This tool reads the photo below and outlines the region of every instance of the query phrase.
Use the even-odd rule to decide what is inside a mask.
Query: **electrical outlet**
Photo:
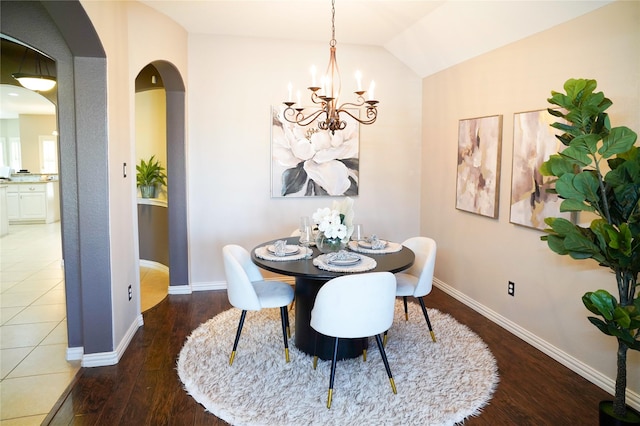
[[[508,284],[508,293],[510,296],[514,296],[515,294],[515,283],[511,281],[509,281]]]
[[[130,284],[128,287],[128,298],[130,302],[132,299],[132,287]]]

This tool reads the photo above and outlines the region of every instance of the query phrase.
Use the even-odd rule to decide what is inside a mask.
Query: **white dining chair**
[[[311,314],[310,326],[317,332],[335,339],[331,368],[327,404],[327,408],[331,407],[339,341],[342,338],[362,338],[375,337],[394,395],[397,392],[380,334],[390,328],[393,321],[396,287],[396,280],[391,272],[373,272],[368,273],[341,276],[332,279],[322,286],[317,294]],[[314,355],[314,369],[317,363],[317,356]]]
[[[230,366],[234,359],[247,311],[259,311],[264,308],[280,308],[286,362],[289,362],[288,336],[290,338],[290,331],[287,306],[294,299],[294,291],[289,284],[278,281],[264,280],[259,268],[252,262],[249,252],[239,245],[225,245],[223,249],[224,268],[227,281],[227,291],[228,299],[232,306],[242,310],[238,327],[229,362]]]
[[[407,239],[402,244],[412,250],[415,255],[415,260],[413,265],[405,271],[395,274],[397,285],[396,296],[401,296],[403,300],[405,316],[405,320],[408,321],[408,313],[407,298],[411,296],[416,298],[420,305],[428,327],[432,339],[435,343],[436,339],[427,311],[423,298],[432,291],[432,286],[437,247],[436,242],[431,238],[419,236]],[[387,335],[385,332],[384,343],[386,343]]]

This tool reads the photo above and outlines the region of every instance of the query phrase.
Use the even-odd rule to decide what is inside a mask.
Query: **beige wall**
[[[232,37],[193,35],[189,35],[189,189],[191,280],[194,285],[224,284],[224,274],[221,253],[224,244],[235,243],[251,248],[264,241],[289,235],[298,225],[300,215],[310,216],[318,207],[330,207],[334,199],[329,197],[297,198],[271,198],[270,165],[270,107],[286,100],[288,81],[304,92],[311,82],[309,70],[313,63],[321,71],[327,66],[329,54],[328,43],[303,43]],[[360,127],[360,194],[354,198],[355,221],[364,224],[366,231],[398,242],[419,233],[420,145],[420,79],[382,48],[342,45],[336,50],[341,73],[343,96],[357,89],[354,74],[358,68],[362,71],[365,84],[372,78],[376,81],[376,97],[380,100],[378,121],[373,125]],[[311,102],[303,98],[303,103],[308,106]]]
[[[592,261],[579,262],[553,254],[540,239],[542,232],[509,223],[514,113],[546,108],[550,90],[560,91],[568,78],[590,78],[598,80],[598,87],[615,103],[609,110],[612,123],[640,131],[640,2],[625,2],[611,4],[575,20],[453,67],[423,80],[422,158],[421,233],[433,237],[439,243],[435,275],[442,283],[515,329],[537,341],[557,358],[572,357],[585,364],[578,366],[593,376],[604,375],[603,380],[615,377],[615,339],[603,335],[586,320],[588,312],[580,302],[583,292],[604,288],[615,292],[615,279]],[[455,209],[456,183],[457,129],[459,119],[496,115],[503,115],[499,218],[491,219]],[[635,403],[640,392],[640,355],[637,351],[629,354],[628,385],[635,393]],[[516,283],[515,298],[507,295],[508,280]]]
[[[167,164],[166,115],[166,91],[163,89],[154,89],[136,93],[135,98],[135,165],[140,164],[140,160],[148,161],[152,155],[157,160],[164,169],[166,174]],[[162,186],[157,194],[158,198],[166,199],[166,188]]]
[[[22,160],[22,169],[26,169],[33,173],[41,173],[40,164],[40,157],[39,136],[51,136],[53,132],[57,130],[56,115],[44,115],[22,114],[19,116],[20,130],[21,156]]]
[[[186,55],[187,37],[184,29],[163,15],[138,2],[130,1],[82,1],[83,6],[96,29],[105,50],[107,58],[108,116],[109,207],[111,247],[112,299],[115,346],[119,346],[125,340],[133,325],[140,321],[138,251],[136,187],[135,174],[135,78],[145,65],[157,60],[164,60],[173,64],[182,75],[186,75]],[[134,287],[133,303],[129,302],[127,295],[128,284]],[[123,166],[127,164],[127,177],[123,177]]]

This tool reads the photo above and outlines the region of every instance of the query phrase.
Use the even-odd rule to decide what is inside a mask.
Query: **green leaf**
[[[574,146],[572,141],[572,144],[560,153],[561,156],[569,158],[573,160],[583,167],[590,165],[592,161],[591,157],[589,157],[589,151],[584,144],[576,145]]]
[[[599,202],[599,182],[597,177],[595,174],[588,172],[583,172],[578,174],[577,174],[573,180],[573,185],[576,190],[584,196],[588,201],[595,202]]]
[[[575,187],[574,183],[575,175],[569,173],[562,175],[556,183],[555,188],[559,196],[565,199],[569,199],[577,201],[584,201],[586,197],[579,189]]]
[[[600,315],[604,317],[606,321],[612,321],[614,316],[613,315],[617,302],[615,298],[611,294],[605,290],[598,290],[595,292],[590,292],[586,293],[583,297],[583,303],[585,297],[591,302]]]
[[[581,201],[569,199],[562,200],[560,207],[560,212],[573,212],[584,211],[591,212],[595,211],[595,208]]]
[[[599,151],[600,154],[605,158],[628,151],[633,146],[637,139],[637,134],[626,127],[618,127],[611,129],[610,133],[603,139],[603,144]]]

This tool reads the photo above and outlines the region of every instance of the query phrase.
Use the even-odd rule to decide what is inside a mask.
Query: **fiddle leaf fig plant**
[[[582,298],[583,305],[594,315],[587,319],[605,334],[615,337],[617,341],[617,371],[612,416],[624,420],[637,416],[626,408],[627,355],[628,349],[640,351],[640,299],[637,293],[640,268],[640,153],[635,144],[638,134],[624,126],[612,127],[606,110],[613,104],[602,92],[595,92],[597,81],[587,79],[568,79],[564,85],[565,93],[552,91],[548,102],[557,107],[547,109],[550,114],[563,120],[550,125],[564,133],[556,137],[567,147],[543,163],[540,169],[541,174],[552,178],[550,192],[557,194],[562,201],[560,208],[561,212],[587,212],[594,217],[589,226],[581,226],[563,218],[549,217],[544,220],[549,227],[542,238],[553,252],[580,260],[592,259],[613,272],[617,283],[615,295],[604,289],[587,292]]]

